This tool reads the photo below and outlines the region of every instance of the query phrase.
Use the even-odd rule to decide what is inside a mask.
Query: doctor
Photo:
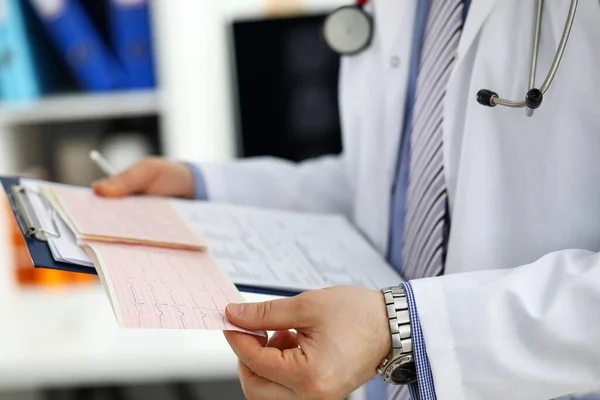
[[[405,385],[388,385],[389,398],[407,398],[409,385],[414,399],[549,399],[590,389],[600,383],[600,107],[600,6],[597,0],[581,0],[561,66],[539,109],[529,118],[524,109],[482,107],[474,98],[480,88],[490,88],[505,98],[522,99],[527,91],[537,2],[531,0],[405,0],[371,0],[364,7],[376,23],[371,45],[357,54],[342,58],[340,100],[344,142],[344,154],[295,164],[273,159],[255,159],[223,164],[183,165],[160,159],[145,160],[116,177],[94,184],[97,194],[119,196],[134,192],[204,198],[211,200],[310,211],[346,213],[409,283],[391,282],[389,293],[353,288],[332,288],[265,303],[228,306],[228,317],[241,327],[279,331],[268,343],[234,331],[225,335],[239,358],[239,374],[245,392],[249,399],[334,399],[344,397],[376,375]],[[569,0],[547,0],[544,5],[537,64],[539,68],[536,85],[544,78],[560,41],[569,7]],[[368,384],[369,399],[385,398],[377,378]]]

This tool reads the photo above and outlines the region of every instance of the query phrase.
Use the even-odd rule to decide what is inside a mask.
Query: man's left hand
[[[245,329],[276,331],[270,339],[227,330],[224,335],[239,359],[239,374],[243,390],[248,399],[272,400],[303,399],[342,399],[373,377],[379,364],[391,350],[390,332],[383,295],[377,291],[348,287],[337,287],[303,293],[295,297],[261,303],[231,304],[227,307],[227,318],[231,322]]]

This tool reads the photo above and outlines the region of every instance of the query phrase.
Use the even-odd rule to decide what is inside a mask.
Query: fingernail
[[[232,304],[227,305],[227,308],[229,312],[232,316],[239,317],[243,314],[244,309],[245,305],[243,304],[232,303]]]

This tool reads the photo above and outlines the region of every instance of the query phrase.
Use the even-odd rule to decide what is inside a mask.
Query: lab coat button
[[[397,68],[399,65],[400,64],[400,60],[398,56],[392,56],[390,60],[390,64],[393,68]]]

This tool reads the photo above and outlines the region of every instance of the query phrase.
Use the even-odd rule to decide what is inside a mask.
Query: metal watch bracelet
[[[386,382],[397,384],[403,384],[410,383],[410,380],[405,381],[394,376],[394,372],[403,366],[413,364],[412,333],[408,305],[404,288],[400,286],[381,289],[385,300],[391,335],[392,349],[391,353],[382,361],[377,371]]]

